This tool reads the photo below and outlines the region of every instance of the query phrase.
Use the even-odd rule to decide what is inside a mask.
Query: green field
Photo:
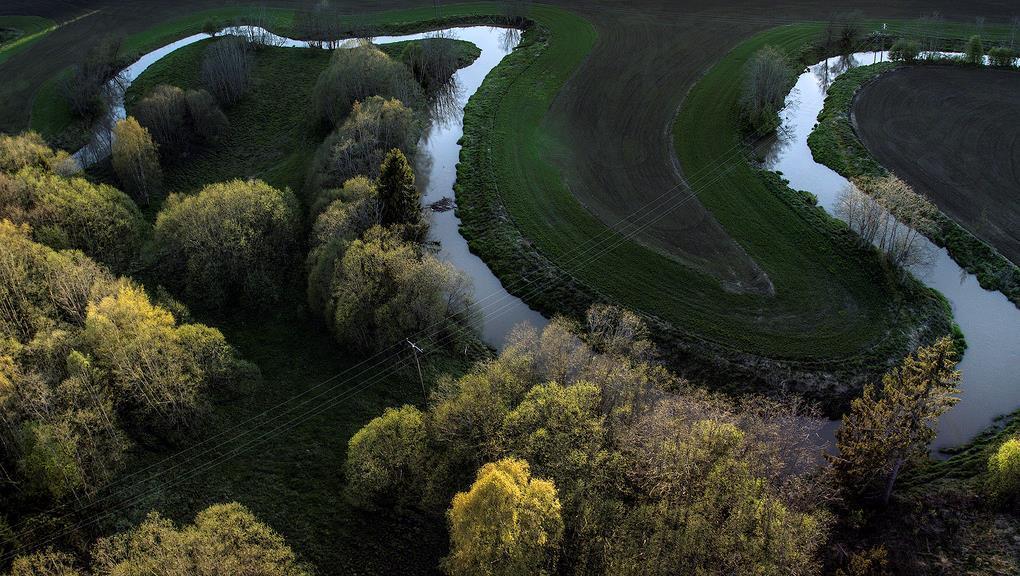
[[[557,279],[544,282],[541,295],[525,290],[525,300],[545,310],[583,309],[586,300],[605,298],[618,301],[718,345],[775,357],[817,360],[849,359],[873,352],[885,356],[903,348],[903,333],[917,327],[917,316],[935,316],[944,327],[946,309],[936,296],[912,282],[900,286],[874,253],[857,249],[842,226],[770,175],[753,169],[740,151],[742,140],[735,106],[743,63],[758,47],[770,42],[794,51],[813,37],[821,25],[778,28],[741,44],[710,70],[690,93],[674,127],[675,143],[682,166],[698,197],[729,232],[768,273],[777,290],[774,299],[727,292],[714,280],[611,231],[579,204],[561,180],[550,159],[570,151],[544,128],[545,114],[551,101],[596,40],[591,25],[568,12],[542,6],[531,13],[543,30],[529,32],[525,46],[489,77],[469,106],[457,193],[466,237],[511,289],[543,274]],[[504,207],[518,230],[490,226]],[[603,240],[594,251],[582,252],[595,239]],[[558,277],[554,267],[567,273]]]
[[[0,16],[0,64],[17,53],[55,28],[55,24],[52,20],[36,16],[22,16],[10,15],[8,16]]]
[[[860,87],[887,72],[904,65],[897,62],[883,62],[851,70],[839,76],[828,90],[824,107],[819,116],[817,125],[808,138],[808,144],[815,160],[848,178],[867,176],[884,176],[889,173],[871,154],[858,138],[850,119],[854,96]],[[946,247],[953,259],[963,268],[976,276],[981,286],[986,289],[1000,291],[1016,305],[1020,307],[1020,268],[1013,264],[992,247],[976,237],[954,220],[940,212],[937,218],[937,227],[927,235],[937,245]]]

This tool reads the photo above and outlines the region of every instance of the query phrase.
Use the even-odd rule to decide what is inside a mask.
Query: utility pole
[[[423,380],[418,354],[424,352],[421,348],[406,338],[404,339],[411,348],[413,352],[419,377],[424,402],[427,404],[428,399]]]

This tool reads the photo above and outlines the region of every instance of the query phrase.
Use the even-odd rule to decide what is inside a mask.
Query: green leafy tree
[[[38,133],[29,131],[18,135],[0,134],[0,172],[6,172],[11,174],[28,167],[63,173],[70,173],[74,166],[74,160],[64,151],[51,149]]]
[[[17,557],[12,564],[10,576],[85,576],[86,572],[76,569],[73,557],[67,554],[48,549],[31,555]]]
[[[456,495],[448,512],[451,547],[450,555],[443,560],[444,569],[452,576],[527,576],[549,574],[554,570],[559,546],[564,528],[555,486],[552,482],[531,477],[528,463],[514,458],[484,465],[478,472],[476,480],[469,490]]]
[[[981,36],[975,35],[968,40],[964,56],[965,61],[970,64],[977,65],[983,64],[984,58],[984,48]]]
[[[1020,503],[1020,438],[1010,438],[1001,444],[998,448],[990,457],[988,462],[987,485],[990,493],[999,503],[1016,505]]]
[[[66,178],[53,173],[32,168],[27,168],[9,176],[0,173],[0,218],[6,218],[16,223],[31,224],[34,239],[57,249],[76,248],[117,270],[124,270],[137,259],[140,248],[148,233],[148,226],[137,206],[126,194],[108,185],[98,185],[79,177]]]
[[[93,572],[97,574],[113,574],[126,576],[158,574],[187,574],[197,576],[212,576],[228,574],[263,574],[277,576],[305,576],[309,573],[298,562],[293,552],[282,537],[239,503],[213,505],[198,513],[193,524],[178,528],[170,521],[153,512],[135,529],[98,541],[92,553]]]
[[[452,347],[467,337],[474,325],[475,315],[469,281],[461,272],[388,229],[376,227],[367,232],[364,238],[353,241],[336,263],[325,313],[339,342],[364,350],[380,349],[426,328],[438,331]]]
[[[211,308],[221,307],[236,302],[250,306],[262,305],[278,298],[294,259],[300,231],[300,207],[290,189],[278,190],[259,180],[233,181],[208,185],[194,196],[171,195],[156,220],[155,238],[162,277],[167,285],[186,292],[190,304]]]
[[[920,45],[917,41],[901,38],[894,43],[890,49],[890,59],[896,61],[902,61],[912,63],[916,61],[920,53]]]
[[[872,385],[866,386],[862,396],[854,400],[836,433],[839,454],[833,461],[847,491],[859,495],[877,492],[883,502],[888,502],[898,476],[905,466],[927,454],[927,446],[934,437],[938,418],[958,401],[960,373],[955,369],[956,355],[953,341],[945,336],[930,346],[921,348],[883,376],[881,390]]]
[[[143,204],[148,204],[151,195],[159,192],[162,186],[162,173],[156,147],[148,131],[134,118],[129,116],[128,118],[118,121],[113,130],[112,159],[113,167],[122,184],[130,192]]]
[[[415,176],[404,154],[398,149],[393,148],[388,153],[381,166],[377,186],[382,207],[382,221],[384,225],[397,224],[405,224],[413,226],[420,226],[424,220],[421,203],[421,195],[415,184]]]
[[[427,453],[427,437],[423,414],[414,406],[406,405],[398,409],[386,409],[382,416],[375,418],[358,431],[349,441],[345,468],[348,494],[361,503],[369,503],[385,497],[398,500],[405,500],[420,492],[425,475],[425,465]]]

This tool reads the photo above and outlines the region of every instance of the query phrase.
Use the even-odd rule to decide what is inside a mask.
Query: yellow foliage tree
[[[148,130],[140,125],[135,118],[129,117],[117,122],[113,130],[112,159],[113,167],[118,177],[128,191],[134,194],[140,202],[147,204],[151,194],[155,193],[162,187],[162,173],[156,146]]]
[[[558,546],[563,534],[563,522],[555,486],[550,481],[531,478],[528,463],[515,459],[505,459],[482,467],[469,491],[455,495],[448,513],[452,553],[444,560],[444,569],[453,576],[531,576],[551,573],[555,565]]]
[[[862,495],[879,490],[882,502],[888,502],[897,478],[905,465],[927,454],[927,446],[934,437],[937,419],[956,403],[960,373],[955,369],[956,357],[954,345],[951,339],[944,337],[930,346],[921,348],[883,376],[881,390],[872,385],[866,386],[863,395],[853,401],[850,412],[845,415],[836,436],[839,455],[833,459],[844,486],[848,491]]]

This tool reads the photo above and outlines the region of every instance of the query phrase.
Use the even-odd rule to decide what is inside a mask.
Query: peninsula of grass
[[[231,125],[223,141],[211,146],[196,149],[186,157],[164,165],[165,188],[177,192],[193,192],[210,183],[237,178],[259,178],[279,188],[289,187],[296,192],[301,190],[310,163],[325,134],[309,112],[316,80],[329,63],[331,51],[311,48],[262,47],[256,50],[252,84],[244,98],[224,110]],[[213,39],[200,41],[177,50],[153,64],[133,82],[126,95],[125,102],[129,115],[136,103],[158,85],[167,84],[186,89],[202,89],[200,74],[203,53]],[[478,57],[480,50],[468,41],[450,40],[457,48],[460,67],[468,65]],[[411,41],[378,45],[379,49],[397,59]]]
[[[845,227],[808,202],[805,195],[789,190],[778,176],[753,169],[746,158],[731,153],[743,145],[736,108],[742,65],[759,46],[775,43],[791,51],[810,41],[821,26],[786,27],[759,35],[737,47],[693,89],[675,127],[676,149],[699,198],[769,275],[777,289],[773,298],[728,292],[716,281],[607,228],[578,202],[563,183],[550,158],[569,153],[568,143],[555,141],[542,123],[551,101],[589,51],[597,36],[588,22],[568,12],[542,6],[531,11],[535,25],[526,32],[520,47],[489,75],[466,109],[464,142],[458,173],[457,195],[463,235],[512,292],[543,312],[581,312],[591,301],[611,300],[642,312],[653,320],[677,357],[690,358],[694,348],[710,348],[718,370],[721,356],[752,363],[743,353],[794,361],[790,365],[812,370],[854,365],[903,353],[909,333],[925,323],[936,331],[949,331],[949,312],[944,300],[914,281],[900,282],[872,250],[859,250]]]
[[[816,126],[808,138],[808,144],[815,160],[847,178],[888,175],[889,171],[876,160],[858,137],[851,120],[851,111],[855,96],[860,89],[880,76],[906,65],[899,62],[883,62],[849,70],[838,77],[830,87]],[[992,247],[975,236],[944,213],[938,212],[936,227],[926,235],[932,242],[947,249],[951,257],[966,271],[975,275],[983,288],[1000,292],[1020,308],[1020,269]]]

